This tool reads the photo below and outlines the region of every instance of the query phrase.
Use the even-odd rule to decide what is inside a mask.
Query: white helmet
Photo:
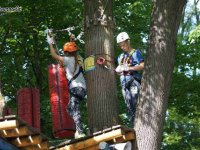
[[[116,39],[117,39],[117,43],[118,43],[128,40],[126,39],[130,39],[129,35],[125,32],[120,32],[122,33],[119,33]]]

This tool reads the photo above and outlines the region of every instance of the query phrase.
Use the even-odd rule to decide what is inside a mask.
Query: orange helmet
[[[63,51],[66,52],[73,52],[78,50],[78,48],[76,44],[74,43],[76,42],[68,42],[64,44],[63,47]]]

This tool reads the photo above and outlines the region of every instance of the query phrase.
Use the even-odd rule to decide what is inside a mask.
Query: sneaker
[[[80,137],[84,137],[87,136],[83,133],[79,133],[77,130],[75,133],[75,139],[82,138]]]

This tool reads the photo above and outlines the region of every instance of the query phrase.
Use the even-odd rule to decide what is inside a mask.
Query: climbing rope
[[[55,30],[55,29],[47,29],[44,31],[45,35],[49,32],[49,30],[51,31],[51,34],[55,36],[54,33],[61,32],[68,32],[68,35],[71,36],[72,34],[71,30],[72,31],[76,30],[75,29],[74,25],[73,27],[69,27],[65,29]],[[81,39],[84,34],[84,33],[82,30],[78,35],[78,36],[74,38],[75,42],[77,39],[80,43],[84,44],[85,42]]]

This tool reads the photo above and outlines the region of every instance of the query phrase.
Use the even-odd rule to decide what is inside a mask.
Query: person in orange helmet
[[[76,129],[75,138],[78,138],[86,136],[85,135],[83,131],[83,125],[81,121],[80,106],[80,101],[84,100],[86,96],[86,83],[83,74],[83,70],[79,63],[82,58],[78,55],[77,54],[78,47],[74,41],[74,35],[70,35],[70,42],[65,43],[63,46],[64,56],[61,56],[57,54],[53,46],[54,42],[54,38],[47,34],[47,42],[49,43],[51,56],[55,59],[64,64],[66,73],[66,77],[68,81],[68,87],[70,96],[70,100],[68,104],[67,110],[70,115],[73,119],[76,125]]]

